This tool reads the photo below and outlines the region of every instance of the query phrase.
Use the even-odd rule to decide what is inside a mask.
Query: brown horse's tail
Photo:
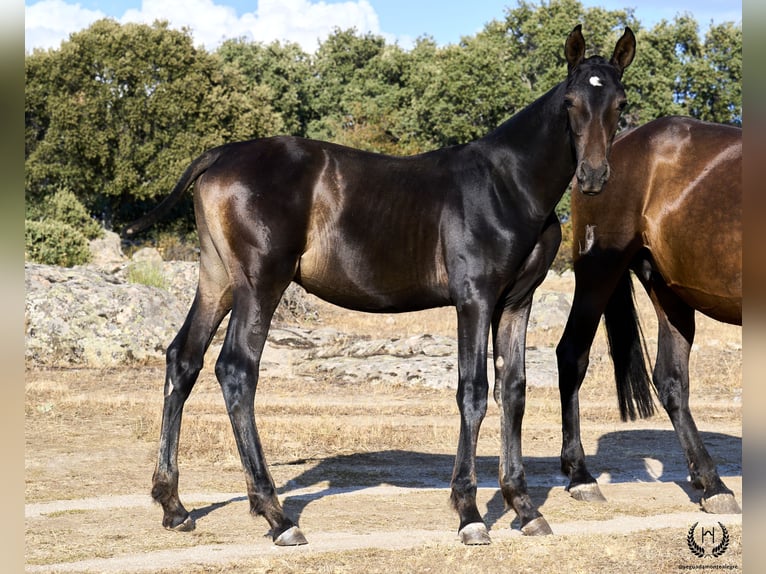
[[[184,172],[169,195],[151,211],[146,214],[123,229],[122,236],[128,238],[145,229],[155,224],[169,213],[180,200],[186,189],[201,175],[214,164],[223,151],[223,147],[218,147],[205,152],[192,162]]]
[[[646,367],[645,354],[645,343],[635,307],[633,287],[629,271],[627,269],[622,276],[605,309],[604,316],[609,347],[614,367],[620,413],[622,420],[634,420],[638,417],[645,418],[654,414],[653,387]]]

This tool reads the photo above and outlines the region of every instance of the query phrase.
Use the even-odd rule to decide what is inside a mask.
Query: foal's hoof
[[[594,502],[601,503],[606,502],[606,499],[601,492],[597,483],[585,483],[569,487],[570,495],[576,500],[584,502]]]
[[[191,515],[188,515],[184,521],[174,526],[166,526],[167,529],[176,532],[189,532],[194,530],[196,525],[194,520]]]
[[[533,536],[552,535],[553,533],[549,525],[543,516],[533,519],[521,528],[522,533],[527,536]]]
[[[742,512],[741,508],[732,494],[728,493],[720,493],[707,498],[702,498],[701,503],[702,509],[708,513],[717,514],[741,514]]]
[[[307,544],[307,541],[300,529],[296,526],[293,526],[282,533],[274,540],[274,544],[278,546],[295,546]]]
[[[469,523],[459,531],[459,536],[462,543],[466,545],[486,545],[492,543],[486,527],[484,523],[478,522],[474,523]]]

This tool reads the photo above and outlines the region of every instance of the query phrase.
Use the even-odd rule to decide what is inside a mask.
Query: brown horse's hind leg
[[[735,499],[732,491],[725,486],[718,473],[715,464],[703,443],[689,408],[689,356],[695,333],[694,310],[679,299],[658,277],[654,276],[649,293],[657,313],[659,326],[657,359],[653,376],[660,400],[671,420],[687,459],[692,484],[703,491],[701,505],[704,510],[713,513],[741,513],[741,509]]]
[[[194,529],[194,523],[188,512],[181,503],[178,494],[178,474],[177,455],[183,407],[196,381],[203,364],[203,356],[216,329],[228,310],[226,287],[217,286],[202,270],[195,299],[182,327],[167,351],[163,414],[158,458],[153,477],[152,498],[163,506],[163,525],[168,529],[186,531]]]
[[[255,422],[254,401],[258,377],[259,365],[271,318],[285,286],[277,292],[273,289],[260,290],[241,286],[235,291],[232,314],[223,347],[215,368],[216,375],[221,386],[245,474],[251,513],[264,516],[271,528],[272,539],[276,545],[296,545],[305,544],[306,540],[296,524],[286,517],[276,495],[276,488],[267,467]]]

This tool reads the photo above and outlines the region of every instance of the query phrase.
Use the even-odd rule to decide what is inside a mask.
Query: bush
[[[40,221],[26,220],[25,225],[25,259],[44,264],[69,267],[87,263],[91,257],[88,240],[84,234],[69,224],[55,220]]]
[[[54,220],[62,222],[69,225],[83,234],[88,239],[95,239],[102,236],[103,232],[99,223],[92,218],[85,207],[78,199],[72,191],[64,188],[59,190],[46,200],[40,210],[41,219],[46,220]]]
[[[572,256],[572,247],[573,237],[572,224],[571,219],[561,224],[561,229],[562,237],[560,247],[550,268],[560,274],[565,271],[573,269]]]

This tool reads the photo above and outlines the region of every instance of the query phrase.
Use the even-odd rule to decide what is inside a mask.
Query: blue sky
[[[407,49],[418,36],[430,35],[441,45],[458,42],[461,37],[476,34],[490,19],[503,19],[506,7],[518,6],[515,0],[179,0],[38,0],[25,2],[25,48],[55,48],[71,33],[85,28],[98,18],[109,17],[121,22],[135,21],[150,23],[156,19],[168,19],[173,27],[189,26],[196,43],[213,50],[224,38],[243,36],[262,41],[277,39],[297,41],[309,52],[336,27],[345,28],[353,26],[360,31],[377,33]],[[710,22],[718,23],[726,21],[742,22],[742,0],[581,0],[586,7],[600,6],[610,10],[632,7],[643,27],[650,27],[663,19],[670,21],[679,13],[690,12],[700,25],[703,34]],[[540,4],[539,0],[531,0],[531,4]]]

